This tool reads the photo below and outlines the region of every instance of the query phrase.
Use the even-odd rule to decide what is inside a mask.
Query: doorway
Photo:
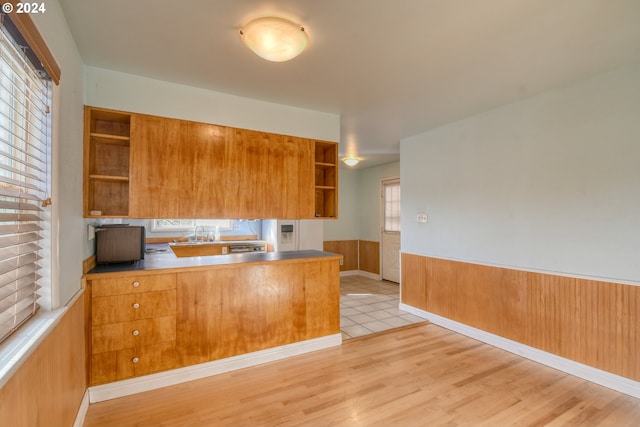
[[[383,180],[381,183],[382,206],[381,211],[382,220],[381,221],[381,275],[382,279],[398,283],[400,282],[400,198],[400,178],[393,178],[395,179]]]

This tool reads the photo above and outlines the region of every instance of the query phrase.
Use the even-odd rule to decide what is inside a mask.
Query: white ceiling
[[[364,158],[363,167],[398,159],[399,139],[615,68],[640,61],[640,0],[198,0],[60,0],[75,40],[86,64],[266,101],[341,115],[341,154],[352,153]],[[242,46],[237,30],[250,19],[270,14],[287,17],[304,25],[311,39],[309,49],[296,59],[285,63],[270,63],[259,58]]]

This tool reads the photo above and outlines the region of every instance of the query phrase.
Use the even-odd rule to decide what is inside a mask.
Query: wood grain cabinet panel
[[[136,348],[129,348],[117,351],[95,354],[91,356],[91,385],[97,385],[126,379],[172,369],[176,367],[176,361],[175,342],[168,342]]]
[[[149,345],[157,343],[175,341],[176,332],[176,316],[172,315],[129,322],[110,324],[92,327],[92,353],[99,353]]]
[[[337,144],[313,141],[304,138],[133,113],[115,112],[86,107],[85,132],[85,217],[93,210],[102,210],[102,216],[120,216],[136,218],[279,218],[286,219],[315,218],[319,216],[337,217]],[[322,194],[322,207],[318,208],[318,194]],[[317,152],[323,153],[319,162]]]
[[[151,318],[176,313],[176,290],[167,290],[165,291],[160,291],[136,294],[117,295],[104,297],[97,297],[92,299],[92,324],[95,326]]]
[[[89,338],[90,356],[90,384],[95,385],[174,368],[175,364],[176,314],[176,274],[162,274],[160,275],[143,275],[97,279],[88,281],[88,289],[91,294],[89,310],[89,319],[92,325]]]
[[[116,295],[142,293],[154,291],[167,290],[176,288],[176,274],[162,274],[160,275],[146,275],[131,277],[122,277],[98,279],[92,280],[91,297],[98,297]]]
[[[328,335],[339,333],[339,260],[284,264],[261,265],[183,273],[178,274],[178,307],[176,340],[178,366],[185,366],[247,353]]]
[[[284,219],[313,218],[313,148],[312,141],[306,139],[235,128],[228,128],[226,159],[228,197],[226,207],[226,213],[230,217],[280,218]]]
[[[270,173],[269,145],[276,143],[278,137],[266,133],[234,128],[229,128],[227,132],[227,146],[225,164],[227,172],[226,190],[228,194],[226,209],[227,217],[236,218],[241,218],[250,213],[254,213],[256,218],[264,218],[270,202],[270,191],[269,180],[273,178]]]
[[[130,216],[142,218],[226,218],[224,207],[226,194],[225,153],[226,148],[224,127],[208,124],[144,115],[132,115],[131,169],[130,184]]]
[[[284,136],[282,146],[285,151],[285,154],[276,154],[275,157],[282,157],[283,161],[283,172],[281,176],[282,183],[275,183],[279,186],[288,186],[288,192],[282,200],[284,201],[284,209],[283,214],[280,218],[289,218],[293,219],[302,218],[311,219],[315,218],[314,175],[314,142],[306,139],[287,136]],[[289,197],[298,202],[296,203],[288,203]]]

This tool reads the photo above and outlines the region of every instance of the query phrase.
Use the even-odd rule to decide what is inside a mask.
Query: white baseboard
[[[237,356],[149,375],[97,386],[89,387],[88,391],[90,404],[164,387],[253,366],[327,348],[341,345],[343,336],[339,333],[331,335]]]
[[[382,280],[380,274],[377,274],[359,270],[350,270],[348,271],[344,271],[340,272],[340,276],[342,277],[355,276],[360,276],[368,278],[375,280]]]
[[[359,271],[357,270],[350,270],[346,271],[341,271],[340,273],[340,277],[357,276],[359,275]]]
[[[640,382],[623,377],[546,352],[493,334],[408,305],[400,303],[399,308],[410,313],[423,318],[437,325],[488,344],[575,376],[640,399]]]
[[[85,420],[89,407],[89,391],[86,389],[74,422],[73,427],[83,427]]]

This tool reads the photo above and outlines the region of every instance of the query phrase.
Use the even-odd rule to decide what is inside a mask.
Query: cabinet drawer
[[[172,289],[176,288],[176,274],[164,274],[162,275],[145,275],[120,278],[91,280],[91,293],[92,297],[99,297],[115,295],[140,293]]]
[[[133,294],[108,296],[92,298],[91,306],[92,314],[92,325],[94,326],[118,323],[176,314],[176,289],[171,290]]]
[[[132,348],[91,355],[91,385],[101,384],[172,369],[176,368],[175,342],[167,342],[154,345],[144,346],[137,348]]]
[[[130,322],[111,324],[92,327],[91,353],[94,354],[150,345],[165,342],[176,341],[176,316],[173,315]]]

